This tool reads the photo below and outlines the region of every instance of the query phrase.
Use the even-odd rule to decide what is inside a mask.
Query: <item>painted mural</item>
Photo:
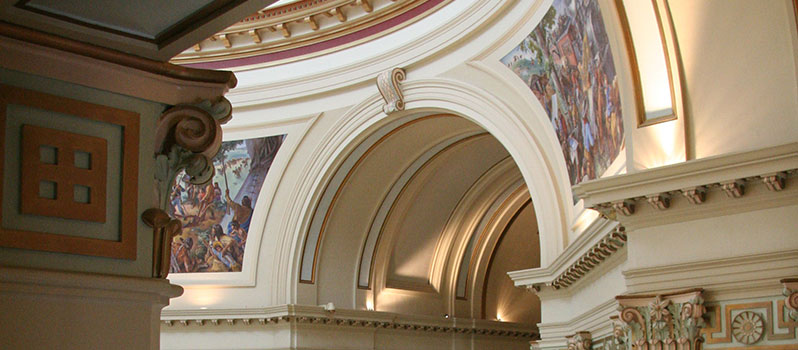
[[[572,185],[601,176],[618,155],[623,145],[624,134],[619,93],[614,63],[600,10],[595,0],[555,0],[539,24],[520,44],[500,60],[526,83],[546,110],[561,147]]]
[[[187,177],[184,173],[178,176],[172,190],[170,212],[171,216],[181,221],[183,225],[182,233],[172,241],[171,273],[202,272],[234,272],[241,271],[244,259],[244,253],[253,213],[262,185],[278,151],[283,142],[285,135],[223,142],[219,153],[214,157],[215,175],[210,183],[202,186],[190,184]]]

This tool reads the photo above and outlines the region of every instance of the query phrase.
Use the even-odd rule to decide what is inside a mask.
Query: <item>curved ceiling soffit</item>
[[[263,9],[188,49],[172,59],[173,63],[208,69],[228,69],[232,67],[264,67],[309,58],[344,49],[388,34],[421,19],[448,4],[450,0],[305,0],[271,8]]]
[[[553,142],[546,133],[552,131],[540,128],[547,122],[527,117],[535,114],[536,110],[517,110],[483,89],[456,80],[436,78],[414,80],[403,82],[403,92],[407,106],[405,111],[396,113],[396,119],[419,113],[449,113],[469,119],[484,128],[501,142],[514,159],[523,175],[533,201],[536,205],[536,213],[541,236],[541,258],[544,266],[563,249],[563,240],[568,231],[566,220],[570,215],[571,203],[561,190],[567,186],[554,175],[558,157],[563,157],[559,150],[541,146]],[[281,231],[293,233],[276,242],[275,250],[283,253],[275,255],[274,264],[277,271],[272,282],[276,285],[286,287],[285,300],[277,298],[276,302],[289,302],[296,298],[296,289],[299,282],[302,250],[315,208],[321,199],[324,187],[330,181],[350,150],[363,139],[363,131],[385,123],[385,115],[382,111],[382,98],[376,92],[348,110],[326,133],[301,171],[307,177],[292,189],[290,198],[295,199],[289,204],[289,215],[282,220],[279,227]]]
[[[529,206],[531,206],[534,214],[534,203],[525,195],[510,197],[503,207],[506,213],[501,218],[493,228],[492,232],[486,235],[487,239],[484,244],[476,262],[469,273],[474,282],[470,287],[473,296],[470,301],[471,311],[472,315],[479,315],[478,317],[486,319],[489,317],[486,312],[488,293],[489,274],[498,250],[502,240],[513,225],[522,213]],[[511,271],[504,271],[504,274]]]
[[[451,115],[439,114],[431,115],[415,115],[398,118],[378,128],[352,150],[336,169],[334,174],[324,187],[323,193],[314,210],[310,226],[303,243],[300,265],[300,283],[315,283],[320,249],[323,242],[327,224],[336,201],[350,178],[369,155],[390,137],[399,134],[405,129],[431,119],[450,117],[455,118]],[[474,126],[449,131],[450,135],[443,138],[457,138],[475,134],[480,132],[476,125],[470,124]]]
[[[545,112],[539,104],[533,104],[526,101],[520,106],[511,104],[488,91],[474,85],[455,80],[437,78],[403,82],[406,108],[422,108],[431,104],[473,121],[495,136],[505,147],[514,159],[523,175],[536,209],[538,223],[541,233],[541,258],[544,266],[564,249],[571,222],[573,203],[570,194],[570,183],[560,175],[565,172],[563,155]],[[509,87],[505,82],[501,80],[494,82]]]
[[[479,318],[484,316],[484,284],[492,255],[498,244],[500,238],[519,211],[531,202],[521,175],[511,158],[507,157],[492,166],[473,183],[459,200],[437,242],[433,259],[439,261],[438,265],[430,269],[430,280],[435,290],[426,290],[411,286],[402,289],[412,291],[412,295],[419,292],[433,293],[440,296],[445,312],[455,317]],[[381,305],[379,296],[386,288],[393,290],[397,286],[390,286],[386,283],[388,265],[394,250],[397,230],[387,229],[381,233],[378,251],[374,258],[373,292],[370,299],[374,308],[380,311]],[[468,285],[468,298],[460,298],[457,294],[457,287],[461,282]],[[467,303],[467,315],[462,308],[454,306],[461,300]],[[390,297],[390,302],[396,302],[395,297]],[[365,307],[368,305],[356,305],[356,307]],[[474,255],[466,250],[472,249]]]
[[[520,189],[512,193],[501,205],[495,214],[490,226],[486,227],[480,238],[482,244],[478,244],[468,266],[467,274],[469,283],[466,287],[472,297],[469,299],[472,316],[486,318],[485,309],[486,304],[485,299],[487,295],[485,290],[488,282],[488,274],[496,251],[502,238],[524,208],[531,205],[534,213],[534,204],[524,190]]]
[[[454,299],[458,297],[465,297],[465,292],[459,293],[459,282],[465,259],[470,259],[475,239],[488,223],[489,219],[496,210],[497,205],[519,187],[525,187],[522,177],[512,158],[507,157],[490,169],[471,186],[458,203],[442,232],[441,236],[437,243],[430,270],[430,279],[440,292],[450,298],[449,305],[454,304]]]
[[[452,299],[468,300],[472,303],[480,301],[476,282],[481,280],[480,275],[475,273],[483,261],[480,254],[487,249],[487,244],[493,240],[493,235],[498,227],[504,223],[507,215],[512,215],[512,209],[508,209],[521,197],[530,199],[522,178],[518,182],[508,183],[490,204],[490,206],[479,219],[479,226],[463,238],[466,245],[460,250],[449,271],[451,277]]]
[[[430,279],[429,269],[422,270],[422,283],[405,283],[400,277],[400,266],[408,262],[396,249],[408,248],[415,253],[435,247],[438,243],[445,222],[440,222],[441,228],[437,227],[434,221],[421,221],[425,224],[417,228],[419,215],[412,212],[420,207],[444,208],[442,218],[447,221],[463,194],[474,185],[470,179],[464,185],[447,182],[447,190],[455,189],[454,196],[435,190],[434,203],[428,198],[424,200],[424,194],[435,188],[434,181],[442,179],[438,169],[451,168],[455,165],[474,170],[473,174],[477,176],[475,182],[494,166],[496,161],[477,153],[492,142],[501,147],[488,133],[480,133],[460,140],[450,144],[436,152],[430,152],[407,182],[401,184],[401,191],[395,200],[388,204],[390,208],[388,215],[379,226],[378,236],[374,254],[370,263],[372,272],[372,286],[376,297],[383,289],[390,288],[407,289],[439,293],[438,284]],[[413,254],[410,262],[431,265],[434,255],[434,250],[427,255]],[[434,238],[424,243],[423,239],[407,237],[408,222],[413,223],[410,233],[422,232],[425,237]],[[463,155],[479,159],[472,162],[459,162],[452,159],[462,159]],[[501,159],[507,159],[506,154],[502,148],[503,155]],[[446,207],[454,207],[451,211]],[[424,210],[425,215],[430,211]],[[413,226],[419,230],[412,230]]]
[[[385,221],[390,216],[396,200],[401,196],[407,186],[421,169],[438,154],[445,151],[449,148],[474,137],[484,136],[488,133],[478,131],[459,134],[453,137],[447,139],[430,148],[413,162],[398,178],[382,201],[373,219],[360,254],[357,284],[357,288],[364,289],[371,289],[372,283],[372,269],[375,258],[375,251],[381,239],[381,235]]]

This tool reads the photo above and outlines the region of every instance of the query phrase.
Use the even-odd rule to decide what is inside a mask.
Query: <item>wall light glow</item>
[[[662,157],[656,164],[651,164],[654,166],[661,166],[685,161],[683,147],[677,141],[680,131],[675,122],[667,122],[656,125],[656,130],[654,137],[659,145]]]
[[[374,305],[371,299],[366,301],[366,306],[367,310],[372,311],[374,311]]]
[[[656,13],[654,0],[647,1],[641,0],[622,0],[622,5],[626,13],[626,18],[628,22],[628,28],[638,69],[642,95],[642,101],[645,114],[643,122],[658,118],[672,116],[674,113],[668,62],[661,30],[661,23]]]
[[[208,307],[217,303],[222,299],[222,295],[220,291],[216,289],[206,289],[187,289],[183,297],[187,300],[193,305],[201,309],[207,309]]]

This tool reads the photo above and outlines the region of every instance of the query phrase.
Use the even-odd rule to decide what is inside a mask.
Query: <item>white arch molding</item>
[[[382,99],[376,93],[353,107],[328,130],[301,172],[305,175],[292,190],[292,201],[287,204],[288,211],[279,224],[279,236],[274,247],[272,284],[278,292],[272,295],[272,304],[297,303],[301,262],[304,244],[314,211],[327,184],[351,151],[375,129],[395,118],[418,113],[448,113],[469,119],[489,132],[505,147],[516,163],[527,185],[534,206],[541,238],[541,266],[546,266],[563,250],[568,238],[572,206],[568,178],[556,175],[564,173],[564,162],[556,140],[544,110],[539,105],[530,103],[510,104],[488,91],[453,79],[434,78],[403,82],[406,111],[396,113],[389,118],[382,112]],[[516,89],[505,85],[508,90]]]

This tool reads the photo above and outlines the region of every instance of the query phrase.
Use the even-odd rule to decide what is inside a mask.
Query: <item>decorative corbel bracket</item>
[[[650,295],[624,295],[616,297],[620,305],[620,319],[624,324],[623,329],[628,347],[640,349],[660,349],[701,350],[703,339],[699,333],[704,324],[703,315],[706,311],[702,297],[703,289],[693,289],[668,294]]]
[[[222,97],[216,103],[207,100],[194,104],[181,104],[168,109],[160,116],[155,135],[155,177],[158,203],[157,207],[146,210],[142,215],[142,220],[154,230],[152,276],[158,278],[166,278],[170,268],[171,241],[182,230],[180,221],[169,218],[167,210],[172,188],[179,172],[184,169],[192,184],[204,184],[211,180],[214,174],[212,158],[218,151],[221,145],[222,135],[221,125],[231,119],[232,106],[228,100]]]
[[[744,193],[745,181],[737,179],[739,180],[733,180],[720,183],[721,188],[729,198],[738,198],[743,196],[745,192]]]
[[[786,173],[782,172],[776,172],[778,173],[766,174],[761,176],[762,180],[770,191],[775,191],[775,192],[783,190],[785,186]]]
[[[232,106],[227,99],[221,98],[218,102],[214,103],[207,101],[191,105],[186,104],[174,106],[165,111],[159,119],[155,137],[155,156],[156,160],[155,177],[157,182],[159,199],[158,207],[165,210],[168,206],[171,189],[177,174],[184,169],[193,184],[204,184],[213,177],[214,171],[211,159],[218,151],[221,145],[222,135],[221,125],[227,122],[231,117]]]
[[[387,115],[397,111],[402,111],[405,107],[405,103],[403,99],[403,94],[401,88],[400,82],[404,80],[406,76],[405,70],[401,68],[393,68],[393,69],[380,73],[377,78],[377,86],[385,102],[383,110]]]
[[[655,194],[646,196],[647,202],[654,208],[660,210],[664,210],[670,208],[670,196],[667,194],[659,193]]]
[[[688,201],[692,204],[702,204],[706,199],[706,190],[707,192],[706,186],[696,186],[694,187],[686,188],[681,190],[681,192]]]
[[[624,200],[612,202],[612,207],[616,213],[621,214],[625,216],[631,216],[635,211],[635,204],[633,200],[627,200]]]

